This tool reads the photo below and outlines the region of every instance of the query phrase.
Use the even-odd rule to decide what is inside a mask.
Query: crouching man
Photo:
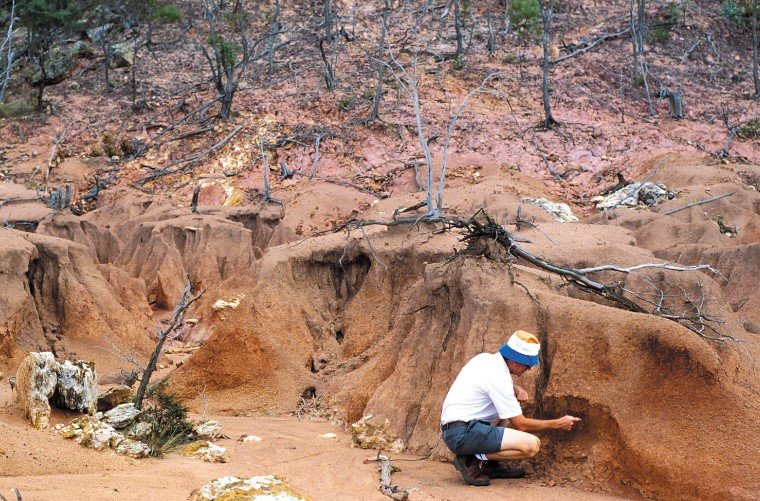
[[[515,478],[525,476],[524,468],[513,466],[506,462],[533,457],[540,449],[540,440],[530,432],[555,429],[571,430],[579,418],[567,415],[557,419],[545,420],[526,418],[523,414],[519,403],[529,398],[525,390],[513,384],[512,374],[519,376],[538,364],[540,345],[538,339],[532,334],[518,329],[496,353],[483,353],[475,356],[463,367],[445,398],[441,418],[442,439],[447,446],[456,456],[453,463],[468,484],[479,486],[489,485],[491,478]]]

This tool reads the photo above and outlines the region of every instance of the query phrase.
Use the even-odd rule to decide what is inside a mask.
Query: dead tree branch
[[[186,282],[184,291],[179,301],[174,308],[167,328],[163,330],[159,329],[157,331],[158,336],[155,347],[146,368],[142,374],[139,387],[134,402],[135,408],[141,409],[144,396],[151,376],[155,369],[163,348],[164,343],[171,333],[182,323],[185,313],[191,304],[200,298],[205,291],[201,291],[198,295],[191,297],[192,289],[189,277],[186,274]]]
[[[731,192],[712,197],[688,204],[681,207],[664,212],[663,215],[671,215],[676,213],[690,208],[696,206],[702,205],[716,201],[734,195],[734,192]]]
[[[605,41],[615,39],[624,36],[630,32],[630,28],[625,29],[614,33],[607,33],[583,43],[580,48],[574,50],[566,55],[549,61],[549,64],[556,64],[588,51]]]
[[[378,450],[377,456],[374,460],[370,459],[365,460],[365,463],[376,462],[380,469],[380,484],[379,489],[382,494],[396,501],[407,501],[409,497],[409,491],[401,488],[397,485],[391,485],[391,474],[395,471],[399,471],[391,465],[391,461],[386,455],[381,455]]]
[[[205,151],[173,162],[163,169],[159,169],[149,175],[139,179],[137,182],[144,184],[164,176],[174,174],[180,172],[185,169],[187,165],[194,164],[210,155],[227,144],[238,132],[243,129],[243,125],[237,125],[228,135]],[[178,165],[181,167],[171,168]]]

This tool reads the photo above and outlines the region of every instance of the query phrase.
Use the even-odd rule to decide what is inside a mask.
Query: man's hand
[[[555,420],[556,429],[568,431],[573,429],[574,424],[580,422],[581,420],[580,418],[569,415],[566,415],[562,417]]]
[[[528,400],[529,396],[527,392],[522,388],[516,385],[515,384],[514,390],[515,388],[515,395],[518,401],[520,402],[524,402]]]

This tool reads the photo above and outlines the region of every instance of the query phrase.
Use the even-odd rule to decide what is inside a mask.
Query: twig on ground
[[[688,204],[681,207],[664,212],[663,215],[671,215],[676,213],[690,208],[696,206],[702,205],[716,201],[734,195],[734,192],[731,192],[712,197]]]

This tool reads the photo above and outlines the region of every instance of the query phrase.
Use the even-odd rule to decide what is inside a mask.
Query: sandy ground
[[[0,469],[0,493],[13,500],[12,487],[18,487],[25,501],[44,500],[101,500],[108,499],[131,500],[185,500],[195,489],[216,478],[229,475],[243,476],[276,474],[284,477],[295,489],[318,500],[388,500],[378,492],[378,473],[375,465],[363,461],[374,456],[374,452],[351,447],[351,435],[341,427],[321,419],[305,419],[300,421],[295,417],[213,417],[223,424],[222,432],[233,438],[216,442],[229,450],[231,461],[225,464],[212,464],[174,454],[158,459],[135,460],[113,454],[86,449],[49,431],[36,430],[25,424],[19,410],[11,404],[8,388],[4,383],[0,396]],[[624,499],[601,494],[593,494],[570,488],[543,486],[537,479],[496,480],[490,486],[476,488],[465,485],[451,464],[392,454],[393,463],[402,470],[392,475],[393,482],[412,490],[411,500],[501,499],[505,497],[538,500]],[[254,434],[262,437],[262,442],[242,443],[235,439],[243,434]],[[64,421],[72,416],[53,414],[52,424]],[[317,438],[324,433],[335,433],[337,438],[329,439]]]

